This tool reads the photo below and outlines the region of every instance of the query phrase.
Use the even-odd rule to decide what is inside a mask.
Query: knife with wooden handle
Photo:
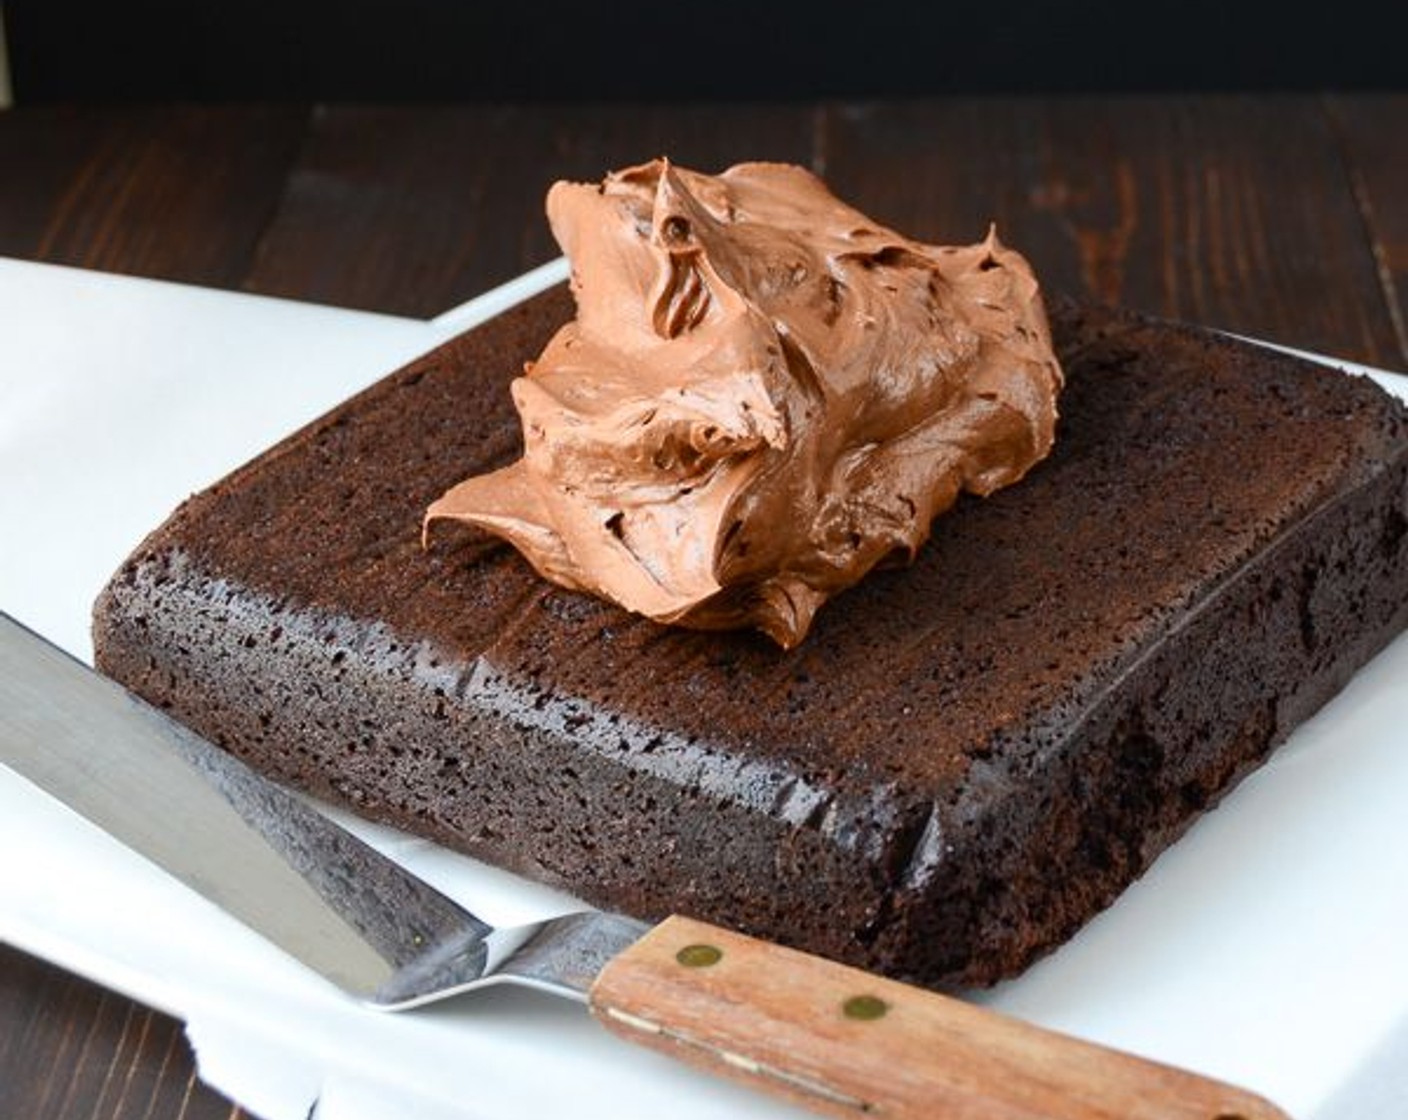
[[[0,761],[218,905],[358,1000],[389,1010],[405,1009],[497,982],[524,984],[586,1002],[598,1020],[618,1035],[829,1115],[946,1120],[1284,1120],[1285,1114],[1260,1096],[1208,1078],[1052,1032],[946,997],[677,915],[653,927],[624,916],[588,911],[508,929],[490,925],[224,752],[0,613]]]

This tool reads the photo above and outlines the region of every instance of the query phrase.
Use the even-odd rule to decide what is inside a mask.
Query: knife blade
[[[355,998],[383,1010],[405,1009],[493,983],[519,983],[586,1002],[598,1020],[621,1037],[765,1090],[826,1115],[1082,1120],[1270,1120],[1285,1114],[1255,1094],[1213,1079],[1049,1031],[946,997],[678,915],[652,927],[627,916],[588,911],[516,927],[494,927],[227,753],[0,613],[0,763],[73,809]]]

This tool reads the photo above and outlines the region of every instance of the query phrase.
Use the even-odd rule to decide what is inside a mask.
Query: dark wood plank
[[[0,113],[0,166],[7,169],[0,205],[0,253],[49,262],[217,286],[236,287],[246,275],[255,246],[277,204],[303,135],[308,110],[296,106],[252,107],[47,108]]]
[[[714,169],[751,157],[807,163],[811,157],[814,111],[804,106],[643,107],[615,106],[327,108],[315,114],[308,143],[291,179],[286,197],[262,245],[247,284],[250,290],[412,315],[432,315],[558,254],[542,212],[547,187],[557,178],[598,179],[606,171],[664,154],[688,166]]]
[[[30,1120],[68,1120],[79,1115],[97,1120],[237,1120],[248,1115],[196,1080],[192,1059],[179,1022],[0,944],[0,1116]]]
[[[1386,307],[1393,323],[1397,345],[1397,368],[1408,369],[1408,142],[1408,93],[1331,97],[1326,107],[1340,139],[1348,176],[1369,238]]]
[[[1360,215],[1341,168],[1335,136],[1317,98],[967,99],[838,107],[827,116],[826,175],[838,192],[906,232],[937,239],[976,239],[994,219],[1005,239],[1030,257],[1047,286],[1367,362],[1384,363],[1400,352]]]
[[[1402,331],[1408,262],[1408,186],[1400,138],[1408,127],[1408,98],[967,100],[812,106],[343,108],[320,110],[307,128],[302,108],[27,109],[0,114],[0,253],[412,314],[431,314],[555,254],[541,211],[544,190],[554,177],[586,178],[661,153],[707,169],[748,157],[812,162],[849,200],[908,233],[938,241],[978,238],[994,217],[1006,238],[1031,256],[1050,285],[1380,363],[1408,362]],[[90,1116],[96,1120],[244,1115],[196,1081],[178,1023],[11,950],[0,949],[0,1117]]]

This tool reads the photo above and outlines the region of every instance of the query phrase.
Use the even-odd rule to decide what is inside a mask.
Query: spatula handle
[[[671,917],[614,960],[602,971],[589,997],[596,1017],[615,1033],[702,1068],[745,1081],[826,1115],[891,1117],[918,1120],[1286,1120],[1285,1114],[1262,1098],[1208,1078],[1048,1031],[957,1000],[681,917]]]

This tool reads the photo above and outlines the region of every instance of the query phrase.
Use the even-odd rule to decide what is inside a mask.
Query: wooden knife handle
[[[1214,1080],[1039,1028],[954,999],[681,917],[671,917],[606,966],[589,995],[594,1015],[613,1032],[702,1068],[742,1080],[828,1116],[870,1116],[930,1120],[1286,1120],[1285,1114],[1262,1098]]]

